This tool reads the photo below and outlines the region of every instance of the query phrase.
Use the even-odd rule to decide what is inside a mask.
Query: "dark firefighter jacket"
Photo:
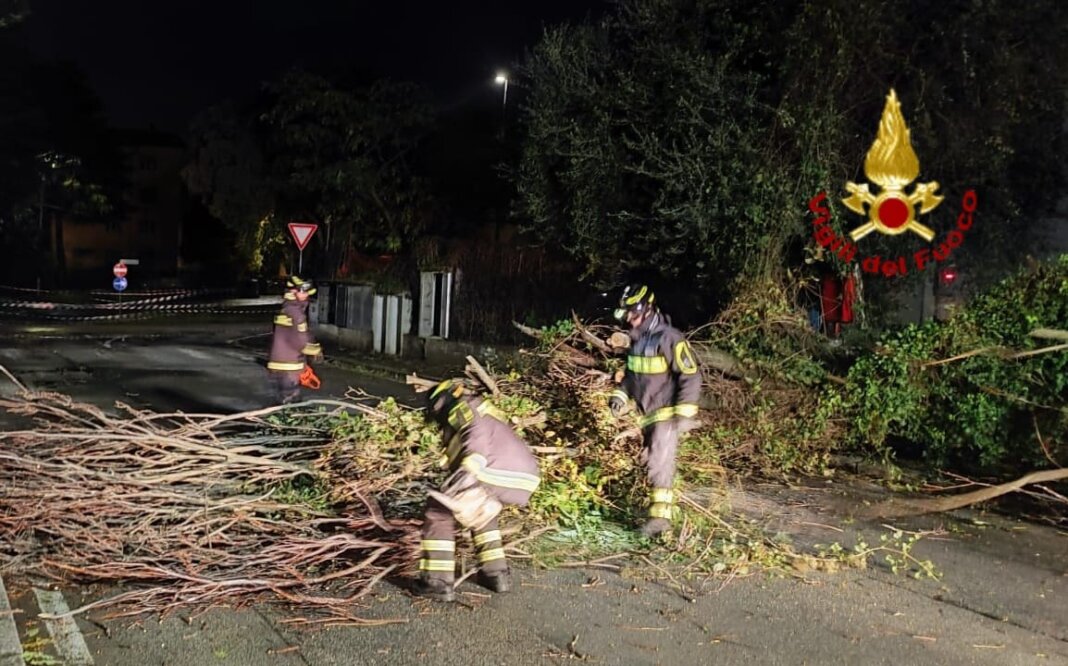
[[[267,368],[274,371],[302,371],[305,367],[305,356],[315,356],[321,353],[321,346],[312,339],[307,319],[308,301],[298,301],[294,295],[287,293],[281,310],[275,317],[272,343]]]
[[[640,422],[642,427],[677,417],[693,418],[697,415],[701,383],[701,375],[691,348],[680,331],[672,326],[670,320],[665,314],[657,312],[630,332],[631,342],[624,379],[619,389],[614,393],[625,400],[633,399],[642,415]]]
[[[444,430],[444,440],[447,444],[444,461],[450,473],[462,468],[474,475],[480,482],[500,490],[525,491],[529,496],[541,482],[538,462],[526,443],[515,433],[505,418],[490,402],[475,398],[470,400],[462,399],[448,412],[448,424]]]

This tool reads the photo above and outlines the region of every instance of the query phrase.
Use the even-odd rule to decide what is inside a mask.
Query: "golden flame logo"
[[[919,214],[925,214],[939,205],[943,198],[936,195],[939,184],[935,181],[917,184],[910,195],[903,190],[919,175],[919,160],[911,145],[910,137],[895,90],[890,90],[879,125],[877,136],[866,156],[864,170],[868,179],[882,188],[882,192],[872,195],[867,184],[846,183],[846,189],[852,195],[842,201],[848,208],[859,214],[868,216],[868,222],[854,229],[850,234],[856,242],[873,231],[889,235],[897,235],[911,230],[930,242],[935,236],[934,231],[917,221],[916,205],[920,206]]]

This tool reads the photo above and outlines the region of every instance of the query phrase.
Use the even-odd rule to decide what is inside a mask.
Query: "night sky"
[[[489,101],[499,94],[492,82],[495,71],[517,61],[538,39],[545,25],[600,14],[608,5],[608,0],[550,0],[494,2],[380,2],[329,0],[239,2],[229,0],[30,0],[32,12],[23,29],[32,51],[42,58],[72,60],[85,70],[112,124],[123,127],[148,127],[182,131],[195,113],[220,101],[249,94],[293,64],[317,71],[357,68],[372,75],[425,83],[444,107]]]

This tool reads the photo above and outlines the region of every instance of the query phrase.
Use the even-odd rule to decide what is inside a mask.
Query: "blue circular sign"
[[[126,277],[116,277],[113,281],[113,286],[114,290],[120,292],[124,291],[127,287],[128,283]]]

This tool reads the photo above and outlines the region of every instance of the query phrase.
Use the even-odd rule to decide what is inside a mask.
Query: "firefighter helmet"
[[[623,321],[629,312],[643,313],[647,312],[655,308],[655,295],[647,285],[641,284],[633,284],[626,287],[620,299],[619,308],[615,310],[614,315],[617,320]]]
[[[289,290],[301,291],[306,293],[310,296],[316,294],[316,289],[312,280],[305,280],[295,275],[291,275],[286,282],[286,288]]]
[[[449,379],[439,383],[428,395],[426,411],[427,418],[444,422],[448,417],[453,408],[460,400],[463,394],[464,388],[461,383]]]

